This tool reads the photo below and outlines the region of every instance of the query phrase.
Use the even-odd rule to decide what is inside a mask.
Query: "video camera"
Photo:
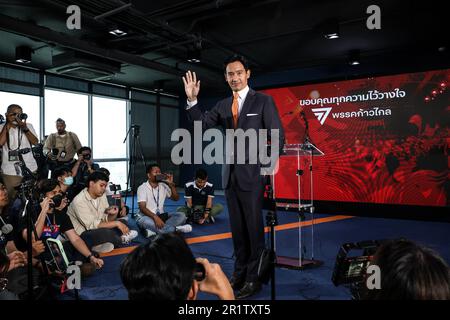
[[[362,282],[364,279],[366,274],[366,270],[376,251],[382,242],[378,240],[371,240],[369,241],[365,241],[354,243],[346,243],[341,246],[337,256],[332,277],[332,281],[335,286],[338,286],[344,284],[350,284]],[[354,255],[350,255],[350,251],[358,249],[358,254]]]

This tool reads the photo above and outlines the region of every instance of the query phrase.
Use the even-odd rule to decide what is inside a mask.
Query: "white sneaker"
[[[186,225],[177,226],[176,229],[178,231],[180,231],[184,233],[188,233],[192,231],[192,226],[189,224],[184,224]]]
[[[92,247],[92,251],[94,251],[98,253],[106,253],[110,252],[114,249],[114,245],[110,242],[106,242]]]
[[[149,229],[146,229],[145,232],[145,237],[148,238],[149,238],[156,235],[157,233]]]
[[[134,230],[129,230],[131,231],[127,234],[122,235],[122,243],[124,244],[128,244],[133,239],[137,237],[138,236],[138,232]]]

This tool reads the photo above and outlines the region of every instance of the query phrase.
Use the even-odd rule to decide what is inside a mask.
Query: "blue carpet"
[[[290,300],[350,300],[350,292],[345,287],[336,287],[330,282],[337,253],[342,243],[381,239],[392,239],[402,237],[415,241],[436,250],[446,261],[450,263],[450,241],[449,224],[445,223],[375,218],[354,217],[349,219],[317,224],[315,228],[315,235],[314,258],[324,262],[322,266],[312,269],[300,271],[276,268],[276,289],[277,299]],[[104,258],[106,265],[93,276],[83,280],[79,298],[89,300],[120,300],[127,299],[127,294],[121,283],[119,273],[120,264],[125,255]],[[231,238],[209,242],[190,245],[195,257],[205,257],[212,262],[219,263],[226,274],[230,276],[232,272],[234,263],[233,256],[233,248]],[[186,238],[229,232],[229,223],[225,200],[223,196],[216,196],[215,201],[223,204],[225,208],[214,224],[201,226],[195,225],[192,233],[188,234]],[[277,255],[298,257],[298,229],[291,229],[276,232]],[[306,257],[311,258],[311,226],[302,227],[303,237],[303,244],[306,249]],[[286,212],[280,211],[278,215],[280,225],[299,221],[296,212]],[[270,300],[270,286],[266,284],[261,292],[252,298],[256,300]],[[178,206],[183,204],[184,200],[180,198],[179,202],[167,201],[166,211],[173,211]],[[130,245],[136,245],[147,240],[141,235]],[[200,293],[198,299],[216,299],[209,295]],[[63,294],[62,299],[72,299],[72,293]],[[137,229],[134,219],[129,220],[132,229]],[[322,214],[315,214],[315,219],[331,216]],[[307,214],[307,220],[311,215]]]

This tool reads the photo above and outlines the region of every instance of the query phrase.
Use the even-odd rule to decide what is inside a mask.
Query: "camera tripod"
[[[132,138],[130,142],[130,151],[131,151],[129,163],[128,174],[127,179],[125,196],[124,197],[126,202],[128,199],[128,194],[131,189],[136,187],[136,165],[138,154],[140,157],[145,171],[147,166],[146,165],[145,158],[143,152],[142,145],[140,141],[140,125],[131,125],[123,142],[124,144],[130,135],[130,132],[132,132]],[[131,190],[133,195],[131,207],[131,213],[134,218],[134,214],[135,216],[134,207],[134,191]],[[131,181],[132,184],[130,189],[130,186]]]

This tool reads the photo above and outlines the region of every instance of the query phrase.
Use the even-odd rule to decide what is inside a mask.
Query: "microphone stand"
[[[131,125],[127,132],[123,143],[125,143],[128,138],[131,134],[130,133],[133,129],[133,138],[130,143],[130,157],[126,191],[124,197],[126,202],[128,199],[129,186],[132,182],[131,189],[136,186],[136,159],[139,151],[142,163],[144,167],[144,172],[147,166],[143,152],[142,144],[140,143],[140,139],[139,135],[140,127],[139,125]],[[135,216],[134,207],[134,192],[132,192],[133,196],[131,207],[131,213],[134,218],[134,214]]]
[[[309,123],[305,115],[305,113],[303,109],[300,113],[300,115],[304,123],[305,129],[305,131],[304,142],[302,143],[307,144],[314,145],[314,144],[311,139],[309,133]]]

